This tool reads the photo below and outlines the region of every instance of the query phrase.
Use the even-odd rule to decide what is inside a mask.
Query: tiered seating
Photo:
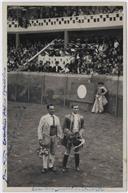
[[[24,41],[24,46],[19,47],[17,50],[12,46],[9,47],[8,54],[8,70],[16,70],[21,69],[27,71],[40,71],[45,72],[46,66],[54,67],[57,61],[59,66],[61,66],[62,70],[61,72],[69,73],[94,74],[94,73],[99,74],[118,75],[118,73],[123,74],[123,66],[122,45],[122,41],[117,38],[107,37],[102,36],[102,37],[93,36],[86,39],[82,39],[72,40],[67,46],[67,48],[64,48],[63,41],[55,41],[55,44],[51,46],[47,49],[40,55],[36,59],[24,66],[22,65],[30,58],[37,53],[44,47],[45,43],[37,42],[32,43],[32,42],[26,43]],[[49,68],[48,72],[52,72],[52,68]]]

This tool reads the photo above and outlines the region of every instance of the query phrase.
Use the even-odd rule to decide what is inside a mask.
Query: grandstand
[[[41,103],[45,103],[49,95],[49,89],[52,94],[52,98],[53,102],[62,100],[63,104],[69,103],[69,99],[73,98],[74,101],[91,104],[93,102],[96,84],[100,78],[99,74],[108,87],[111,100],[109,111],[117,115],[117,102],[121,105],[122,97],[121,91],[117,93],[119,81],[121,85],[122,78],[118,79],[123,75],[123,7],[108,7],[104,6],[100,7],[83,7],[71,7],[73,6],[65,7],[24,7],[20,6],[14,7],[13,6],[8,8],[8,24],[7,22],[8,30],[8,62],[7,64],[9,72],[31,72],[38,72],[42,78],[44,86],[39,88],[39,93],[44,93],[37,96],[41,99],[34,99],[35,102]],[[65,85],[70,85],[69,78],[80,74],[79,80],[80,80],[78,85],[83,82],[92,81],[88,89],[93,91],[83,100],[79,99],[74,89],[78,89],[72,85],[68,87]],[[26,84],[27,88],[21,88],[21,91],[18,90],[20,86],[14,85],[12,87],[11,78],[12,74],[9,73],[10,80],[9,85],[9,90],[16,90],[18,91],[14,92],[12,97],[9,91],[9,100],[19,100],[18,97],[24,91],[25,96],[23,101],[27,102],[31,101],[31,97],[27,96],[29,95],[31,82]],[[50,76],[45,73],[49,73],[55,79],[54,73],[62,75],[60,79],[61,84],[59,89],[54,88],[56,83],[51,87],[47,88],[46,78],[42,77]],[[27,19],[28,26],[20,24],[22,16]],[[111,88],[107,79],[111,81],[114,76],[116,77],[113,81],[114,86]],[[50,15],[52,11],[50,10],[56,10],[53,15]],[[69,87],[74,93],[74,97],[70,92]],[[116,106],[116,109],[112,104],[113,102]],[[38,80],[40,85],[42,80]],[[86,99],[90,97],[90,101]],[[118,114],[122,114],[119,111]],[[15,74],[14,80],[16,76],[16,73]]]
[[[110,188],[123,187],[123,182],[122,178],[123,174],[122,150],[123,140],[122,124],[123,110],[123,27],[124,18],[123,6],[54,6],[19,6],[9,5],[7,8],[7,59],[8,81],[8,179],[7,183],[9,187],[81,187],[101,187]],[[83,153],[81,163],[82,172],[74,174],[72,158],[69,161],[69,175],[61,173],[62,155],[64,151],[62,146],[58,145],[57,159],[56,163],[59,171],[57,174],[49,173],[42,177],[39,170],[41,164],[39,159],[35,155],[38,144],[37,136],[37,127],[40,117],[46,113],[46,104],[53,103],[56,108],[56,113],[60,118],[61,124],[63,123],[65,114],[67,114],[71,111],[70,107],[74,104],[78,104],[80,109],[80,113],[83,114],[85,121],[85,134],[87,141],[87,147],[83,149]],[[103,82],[108,91],[107,95],[108,103],[105,108],[105,113],[99,114],[92,114],[91,110],[95,99],[98,82]]]
[[[31,7],[8,7],[8,70],[11,71],[19,70],[28,71],[46,71],[47,62],[50,63],[50,66],[54,67],[57,60],[62,68],[61,73],[70,73],[87,74],[94,73],[99,74],[118,75],[119,71],[122,75],[123,71],[123,62],[122,45],[123,37],[122,33],[123,19],[122,7],[101,7],[103,8],[95,7],[55,7],[49,8],[43,7],[47,10],[55,9],[59,15],[52,16],[50,15],[51,11],[44,11],[42,18],[36,10],[43,10],[42,7],[35,8]],[[41,53],[42,57],[41,60],[41,56],[36,60],[24,67],[24,64],[35,55],[49,43],[53,40],[55,40],[53,45],[51,45]],[[28,19],[29,23],[27,27],[21,26],[19,19],[22,15],[25,12],[24,16]],[[35,11],[34,17],[31,21],[31,16],[33,12],[34,9]],[[67,17],[64,11],[62,13],[61,10],[62,9],[67,11]],[[21,16],[17,15],[16,18],[16,12],[20,12]],[[76,15],[72,14],[75,12],[72,10],[76,10]],[[15,19],[10,21],[10,17]],[[95,12],[92,16],[93,9]],[[52,68],[50,70],[52,73]],[[38,13],[39,15],[35,15]],[[29,18],[26,16],[30,16]]]

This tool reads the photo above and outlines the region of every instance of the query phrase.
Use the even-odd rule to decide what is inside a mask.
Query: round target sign
[[[80,99],[81,99],[85,98],[87,94],[87,90],[85,86],[84,85],[80,85],[77,90],[77,94]]]

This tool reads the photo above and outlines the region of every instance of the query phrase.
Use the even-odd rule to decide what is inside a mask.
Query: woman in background
[[[104,111],[104,107],[108,102],[105,96],[108,91],[107,91],[106,87],[105,87],[103,82],[99,82],[98,85],[97,93],[96,94],[94,104],[92,109],[92,113],[99,113],[97,112],[102,113]]]

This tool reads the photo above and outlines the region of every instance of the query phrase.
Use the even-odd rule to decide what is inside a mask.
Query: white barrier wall
[[[27,28],[23,28],[19,26],[17,21],[8,21],[7,30],[9,32],[13,32],[11,33],[17,32],[22,33],[26,32],[49,31],[74,30],[81,29],[97,29],[102,28],[100,29],[107,28],[118,28],[123,26],[123,13],[121,12],[115,12],[117,13],[106,14],[88,15],[76,16],[68,17],[64,17],[54,18],[44,19],[30,20]]]

